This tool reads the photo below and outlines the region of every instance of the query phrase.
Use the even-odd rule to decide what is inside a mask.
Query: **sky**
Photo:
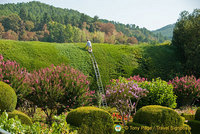
[[[179,17],[180,13],[185,10],[190,12],[190,13],[196,8],[200,8],[200,0],[36,0],[56,7],[71,9],[76,10],[80,12],[88,15],[92,17],[96,15],[101,19],[113,20],[114,21],[126,24],[134,24],[140,27],[140,28],[144,27],[148,29],[149,30],[155,30],[167,25],[175,23]],[[0,0],[0,4],[11,3],[16,3],[34,1],[32,0]]]

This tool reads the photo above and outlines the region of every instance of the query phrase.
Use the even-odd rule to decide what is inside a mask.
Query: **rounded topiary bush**
[[[15,116],[18,116],[18,119],[20,119],[22,124],[31,125],[32,125],[32,121],[30,117],[23,113],[19,111],[15,110],[13,112],[9,112],[8,114],[8,118],[15,118]]]
[[[68,115],[66,119],[67,123],[74,126],[79,127],[79,133],[86,134],[90,133],[103,134],[108,134],[113,133],[114,127],[113,129],[114,124],[113,120],[110,114],[107,112],[105,110],[94,107],[93,107],[87,106],[89,107],[80,107],[76,109],[71,111]]]
[[[0,110],[2,111],[6,110],[8,112],[12,112],[16,107],[17,101],[17,97],[15,92],[12,87],[11,87],[7,84],[1,81],[0,82]]]
[[[174,126],[176,127],[183,126],[184,122],[184,118],[181,117],[177,112],[170,108],[157,105],[148,105],[150,106],[145,106],[138,110],[135,115],[133,120],[135,123],[139,123],[148,126]]]
[[[200,107],[199,107],[196,112],[195,115],[195,120],[196,120],[200,121]]]

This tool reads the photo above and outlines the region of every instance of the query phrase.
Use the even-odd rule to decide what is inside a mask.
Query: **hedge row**
[[[164,80],[168,80],[174,77],[176,73],[180,70],[179,61],[176,55],[174,46],[162,45],[148,45],[146,44],[134,46],[121,45],[99,44],[93,44],[93,51],[99,66],[100,71],[102,78],[103,84],[106,85],[109,80],[118,78],[120,76],[127,77],[139,74],[141,76],[149,79],[159,77]],[[47,67],[52,64],[57,65],[63,63],[68,64],[76,69],[80,70],[82,72],[87,75],[90,75],[92,79],[95,79],[94,72],[88,51],[82,48],[86,45],[84,44],[64,44],[54,43],[34,42],[36,41],[28,42],[16,41],[0,40],[0,53],[6,58],[4,59],[9,59],[18,63],[23,67],[27,68],[28,71],[37,70],[41,68]],[[95,80],[92,84],[92,86],[95,86]]]

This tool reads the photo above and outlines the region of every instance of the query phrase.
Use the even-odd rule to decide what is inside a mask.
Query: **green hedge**
[[[92,133],[99,134],[110,134],[114,132],[114,127],[113,129],[114,124],[113,120],[110,114],[104,110],[100,109],[101,108],[91,107],[80,107],[76,109],[71,111],[67,116],[66,121],[71,125],[79,128],[78,132],[82,134],[94,134]]]
[[[128,123],[126,127],[124,127],[125,131],[124,134],[191,134],[191,129],[188,125],[184,124],[183,126],[179,127],[175,127],[169,126],[171,127],[165,127],[157,126],[151,127],[136,123],[132,122],[133,123]]]
[[[200,121],[200,107],[199,107],[196,112],[195,115],[195,120],[196,120]]]
[[[5,110],[8,112],[12,112],[16,107],[17,101],[17,97],[15,92],[14,89],[7,84],[1,81],[0,82],[0,110],[3,112]]]
[[[192,134],[199,134],[200,132],[200,121],[196,120],[190,120],[190,122],[189,120],[187,124],[191,127],[191,130]]]
[[[31,125],[32,125],[32,121],[30,117],[23,113],[19,111],[15,110],[13,112],[9,112],[8,114],[8,118],[15,118],[15,116],[19,116],[18,117],[21,121],[22,124]]]
[[[133,120],[136,123],[143,124],[147,126],[167,126],[165,127],[171,126],[178,127],[183,126],[184,122],[184,120],[177,112],[170,108],[157,105],[148,105],[150,106],[145,106],[139,109],[136,113]]]
[[[186,119],[184,120],[194,120],[195,119],[195,115],[193,114],[187,114],[183,113],[180,115]]]
[[[115,45],[107,44],[93,43],[93,52],[95,56],[101,75],[103,84],[105,85],[109,83],[109,80],[118,78],[120,76],[129,78],[128,77],[139,74],[140,76],[148,78],[148,79],[160,77],[164,80],[172,79],[180,69],[179,62],[176,55],[174,46],[164,45],[156,45],[142,44],[133,46],[123,45]],[[71,44],[63,43],[49,43],[33,41],[18,41],[4,40],[0,40],[0,52],[4,57],[6,59],[14,60],[29,71],[35,70],[46,67],[50,66],[51,64],[58,65],[62,63],[68,64],[74,68],[79,70],[85,74],[90,76],[95,80],[95,76],[93,68],[90,57],[86,49],[83,49],[86,43],[76,43],[78,44],[70,43]],[[96,81],[91,81],[93,88],[96,84]]]

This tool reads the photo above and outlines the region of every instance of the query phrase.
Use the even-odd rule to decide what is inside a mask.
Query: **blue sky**
[[[58,7],[72,9],[76,10],[82,13],[84,13],[92,17],[96,15],[100,18],[117,21],[126,24],[135,24],[139,26],[140,27],[145,27],[150,30],[154,30],[162,27],[169,24],[175,23],[179,17],[180,12],[184,10],[191,12],[196,8],[200,8],[200,0],[36,0],[38,1]],[[8,3],[12,3],[23,2],[34,1],[32,0],[0,0],[0,4]]]

